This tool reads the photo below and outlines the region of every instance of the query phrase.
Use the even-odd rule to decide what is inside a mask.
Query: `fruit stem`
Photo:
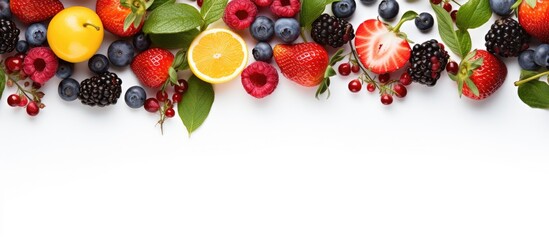
[[[515,81],[514,84],[515,86],[519,86],[523,84],[531,81],[534,80],[538,79],[546,75],[549,75],[549,71],[546,71],[538,74],[525,79],[522,79],[518,81]]]
[[[395,27],[390,30],[393,32],[398,33],[400,28],[404,22],[409,21],[414,19],[419,15],[415,12],[413,11],[407,11],[407,12],[403,14],[403,15]]]
[[[93,27],[98,31],[100,31],[100,27],[97,26],[93,24],[89,23],[84,23],[83,26],[86,27],[90,26]]]
[[[28,96],[30,95],[27,94],[27,92],[21,85],[16,82],[18,81],[14,81],[12,80],[13,83],[17,86],[21,93],[22,92],[29,100],[33,99],[31,100],[35,100],[34,96],[34,94],[32,98]]]
[[[351,42],[352,41],[349,41],[349,45],[351,49],[351,52],[356,60],[357,60],[357,63],[361,70],[364,74],[367,80],[369,81],[373,81],[373,80],[369,74],[368,74],[366,70],[362,64],[359,60],[358,56],[356,52],[356,50],[353,46]]]
[[[456,4],[460,7],[463,5],[459,3],[455,0],[451,0],[452,2]]]

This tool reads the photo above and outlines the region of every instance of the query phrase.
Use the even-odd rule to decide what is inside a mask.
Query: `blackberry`
[[[8,53],[13,51],[15,48],[19,39],[19,35],[20,31],[12,20],[1,18],[0,19],[0,54]]]
[[[103,107],[111,104],[115,104],[120,96],[122,91],[121,87],[122,81],[115,73],[110,72],[106,72],[100,75],[94,76],[89,79],[84,80],[80,85],[78,97],[83,104],[91,106],[98,106]]]
[[[498,55],[502,57],[515,57],[519,55],[521,51],[528,49],[529,45],[528,44],[530,37],[518,22],[511,17],[497,20],[492,24],[491,28],[485,36],[485,42],[486,50],[495,55]]]
[[[345,44],[351,40],[355,37],[354,32],[353,26],[345,20],[341,18],[334,17],[324,13],[315,20],[312,25],[311,37],[312,37],[314,41],[322,45],[328,45],[334,48],[338,48]]]
[[[434,86],[439,78],[441,73],[447,64],[449,57],[448,53],[444,50],[443,45],[438,43],[436,40],[432,39],[421,44],[414,45],[410,59],[410,67],[407,71],[413,81],[430,86]]]

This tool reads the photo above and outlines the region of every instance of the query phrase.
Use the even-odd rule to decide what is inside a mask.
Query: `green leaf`
[[[476,59],[470,63],[470,69],[476,69],[482,66],[483,62],[484,62],[484,58],[478,58]]]
[[[179,50],[176,54],[174,60],[172,64],[172,67],[176,69],[182,64],[186,55],[186,51],[182,50]]]
[[[170,67],[169,70],[169,79],[172,84],[177,85],[178,83],[177,74],[176,70],[172,67]]]
[[[463,50],[466,49],[466,46],[462,47],[461,42],[457,35],[456,31],[454,31],[453,22],[449,13],[441,7],[437,5],[431,4],[432,7],[437,17],[438,29],[442,40],[450,50],[458,56],[463,57]],[[462,38],[466,35],[463,34]]]
[[[125,31],[133,24],[136,19],[136,14],[132,12],[133,13],[131,13],[125,18],[124,23],[123,30]]]
[[[165,4],[152,11],[145,23],[143,27],[143,31],[148,34],[164,34],[185,32],[203,25],[203,21],[202,17],[196,8],[188,4],[180,3],[175,3],[173,4]]]
[[[334,71],[333,67],[329,66],[326,70],[324,76],[324,78],[328,78],[336,75],[337,74],[335,70]]]
[[[456,30],[456,34],[460,47],[461,56],[464,56],[468,54],[466,53],[469,53],[472,47],[472,41],[469,33],[467,30],[463,30],[460,29]]]
[[[464,81],[462,79],[458,79],[457,81],[458,85],[458,93],[461,98],[463,91]]]
[[[469,77],[465,79],[465,83],[469,89],[474,95],[475,96],[479,96],[479,94],[480,94],[478,89],[474,82],[473,82]]]
[[[477,28],[483,25],[491,18],[492,14],[490,6],[488,0],[470,0],[461,6],[458,11],[457,15],[456,24],[458,28],[464,30]]]
[[[151,11],[164,4],[171,4],[175,3],[175,0],[154,0],[152,4],[148,9],[148,10],[152,10]]]
[[[520,80],[527,79],[535,76],[541,73],[543,71],[536,71],[522,70],[520,76]],[[539,80],[539,78],[535,79],[532,80]]]
[[[413,20],[419,15],[414,11],[410,10],[406,12],[402,15],[400,22],[401,21],[406,21]]]
[[[317,89],[317,90],[315,94],[315,99],[316,97],[319,101],[320,100],[319,96],[327,92],[326,96],[326,98],[327,100],[330,96],[330,92],[329,87],[330,83],[330,79],[331,78],[327,77],[323,79],[323,80]]]
[[[522,0],[517,0],[511,7],[511,9],[517,9],[520,5],[522,2]]]
[[[202,16],[204,23],[204,29],[210,24],[216,21],[222,17],[223,13],[228,1],[226,0],[206,0],[201,8],[200,13]]]
[[[212,85],[203,81],[192,75],[189,79],[187,92],[183,96],[181,102],[178,103],[178,113],[190,136],[196,129],[200,127],[207,117],[214,101],[214,91]]]
[[[2,97],[3,91],[4,91],[7,80],[7,77],[3,69],[3,68],[0,67],[0,100]]]
[[[549,107],[549,86],[547,83],[540,81],[531,81],[520,85],[518,88],[518,93],[519,97],[524,103],[533,108],[537,108],[548,109]]]
[[[340,0],[302,0],[300,14],[300,26],[301,26],[306,29],[310,29],[313,22],[316,18],[317,18],[325,11],[326,5],[327,5]]]
[[[156,46],[168,49],[180,49],[187,50],[194,39],[200,32],[198,29],[192,29],[185,32],[166,34],[149,34],[152,43]]]
[[[330,59],[329,64],[330,66],[334,66],[336,63],[340,61],[344,58],[345,58],[345,54],[344,56],[343,53],[344,49],[339,49]]]
[[[536,4],[537,1],[535,0],[526,0],[526,2],[530,7],[535,8]]]

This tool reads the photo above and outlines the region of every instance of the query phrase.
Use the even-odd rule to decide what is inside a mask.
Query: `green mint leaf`
[[[148,10],[152,10],[151,11],[164,4],[168,4],[172,3],[171,4],[175,3],[175,0],[154,0],[148,9]]]
[[[432,7],[436,15],[438,26],[439,34],[442,40],[450,50],[458,56],[463,57],[461,44],[457,35],[453,28],[454,24],[449,13],[441,7],[437,5],[431,4]]]
[[[530,7],[535,8],[536,4],[537,1],[535,0],[526,0],[526,2]]]
[[[340,0],[302,0],[301,4],[300,17],[299,16],[300,22],[300,26],[306,29],[310,29],[313,22],[317,18],[325,11],[326,5],[327,5]]]
[[[6,75],[3,68],[0,67],[0,100],[2,97],[3,91],[4,91],[7,80],[7,76]]]
[[[178,113],[190,136],[195,130],[201,126],[207,117],[210,111],[214,101],[214,91],[212,85],[203,81],[193,75],[189,78],[188,85],[188,90],[183,96],[181,101],[178,105]]]
[[[522,0],[517,0],[511,7],[511,9],[517,9],[520,5],[522,2]]]
[[[194,39],[200,32],[198,29],[192,29],[185,32],[166,34],[149,34],[152,43],[156,46],[168,49],[180,49],[187,50]]]
[[[202,16],[204,22],[204,26],[203,29],[207,28],[207,24],[208,25],[216,21],[222,17],[223,13],[228,1],[226,0],[206,0],[201,8],[200,13]]]
[[[164,34],[185,32],[203,25],[203,21],[202,17],[196,8],[188,4],[180,3],[175,3],[173,4],[164,4],[152,11],[143,27],[143,32],[150,34]]]
[[[533,108],[537,108],[548,109],[549,107],[549,86],[547,83],[540,81],[531,81],[520,85],[518,88],[518,96],[524,103]]]
[[[468,31],[466,30],[457,29],[456,34],[459,43],[461,56],[463,56],[467,55],[470,51],[472,47],[472,43],[470,35]]]
[[[492,14],[490,6],[488,0],[470,0],[461,6],[458,11],[457,15],[456,24],[458,28],[464,30],[477,28],[483,25],[491,18]]]

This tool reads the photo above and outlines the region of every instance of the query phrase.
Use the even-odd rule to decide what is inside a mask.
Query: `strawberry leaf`
[[[533,108],[537,108],[548,109],[549,107],[549,86],[547,83],[540,81],[531,81],[520,85],[518,88],[518,93],[519,97],[524,103]]]
[[[201,126],[208,116],[214,101],[214,91],[212,85],[197,78],[196,76],[192,75],[188,81],[188,91],[183,95],[182,99],[178,104],[178,113],[190,136],[195,130]]]
[[[535,0],[526,0],[526,2],[530,7],[535,8],[536,4],[537,1]]]
[[[431,4],[432,7],[436,15],[437,19],[439,34],[442,40],[451,51],[460,57],[464,56],[463,52],[465,52],[466,46],[462,47],[462,43],[458,37],[456,31],[454,31],[454,27],[453,22],[449,13],[441,7],[437,5]]]
[[[178,83],[177,74],[176,70],[172,67],[170,67],[169,70],[169,79],[172,84],[177,85]]]
[[[465,79],[465,83],[469,89],[474,95],[475,96],[479,96],[479,91],[477,87],[472,80],[469,77]],[[471,73],[472,75],[472,72]]]
[[[0,67],[0,100],[2,97],[3,91],[4,91],[7,80],[7,77],[5,73],[3,68]]]
[[[491,18],[492,14],[490,6],[488,0],[470,0],[461,6],[458,11],[457,15],[456,24],[459,29],[464,30],[477,28],[483,25]]]
[[[176,69],[182,64],[183,64],[184,59],[186,55],[186,51],[182,50],[179,50],[176,54],[174,60],[172,64],[172,67]]]
[[[331,66],[333,66],[338,62],[345,58],[345,54],[344,56],[343,53],[344,49],[339,49],[331,58],[329,64]]]
[[[136,14],[132,12],[125,18],[124,23],[123,30],[126,31],[127,31],[128,28],[135,22],[136,18]]]
[[[201,27],[203,31],[204,30],[206,29],[208,25],[218,20],[223,16],[224,10],[227,4],[228,0],[208,0],[203,2],[203,6],[201,8],[200,13],[202,16],[204,23],[205,24]]]
[[[175,3],[175,0],[154,0],[148,9],[151,10],[151,11],[164,4],[171,4]]]
[[[152,11],[143,27],[143,32],[150,34],[165,34],[185,32],[203,25],[203,21],[202,17],[196,8],[188,4],[182,3],[176,3],[172,4],[164,4]]]

